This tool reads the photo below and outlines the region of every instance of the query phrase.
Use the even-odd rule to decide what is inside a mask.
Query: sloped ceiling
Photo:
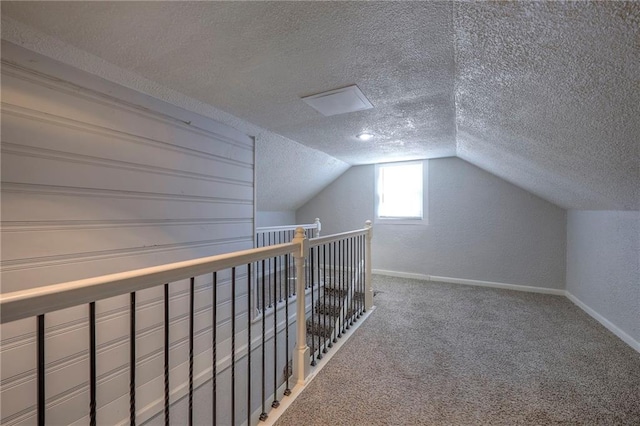
[[[294,209],[352,164],[456,155],[567,209],[640,209],[640,3],[628,2],[498,2],[71,2],[2,2],[3,38],[47,55],[52,39],[146,80],[239,118],[248,133],[267,135],[257,149],[258,208],[265,211]],[[376,108],[335,117],[323,117],[302,102],[299,97],[356,83]],[[282,198],[283,190],[266,183],[307,179],[312,186],[292,197]],[[372,144],[356,140],[354,136],[364,130],[376,135]],[[299,169],[292,173],[278,162],[286,152],[286,161]]]
[[[561,206],[579,209],[639,209],[640,203],[640,3],[593,2],[529,2],[508,4],[468,3],[456,4],[454,22],[457,72],[456,85],[457,155]]]

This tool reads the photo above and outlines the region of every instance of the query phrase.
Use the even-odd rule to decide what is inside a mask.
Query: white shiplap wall
[[[2,45],[2,247],[1,276],[3,293],[94,276],[233,251],[252,247],[254,222],[254,139],[223,125],[11,45]],[[85,423],[88,410],[88,348],[87,307],[79,307],[47,315],[47,424]],[[112,424],[128,418],[128,300],[127,296],[98,303],[98,424]],[[2,326],[1,424],[34,424],[35,405],[35,320],[24,320]],[[152,289],[138,294],[138,408],[143,418],[152,414],[161,395],[162,289]],[[183,316],[188,305],[187,283],[173,283],[171,305],[172,374],[180,374],[186,360],[188,319]],[[197,277],[196,353],[204,359],[211,342],[211,277]],[[219,290],[219,318],[228,318],[230,291],[223,273]],[[218,339],[225,340],[226,322],[221,320]],[[239,305],[245,306],[246,294],[241,292]],[[207,367],[196,362],[196,374]]]

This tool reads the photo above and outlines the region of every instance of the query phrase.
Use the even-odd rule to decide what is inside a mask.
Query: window
[[[377,223],[410,224],[427,224],[427,214],[426,192],[427,184],[427,161],[414,161],[412,162],[390,163],[376,165],[376,184],[375,215]]]

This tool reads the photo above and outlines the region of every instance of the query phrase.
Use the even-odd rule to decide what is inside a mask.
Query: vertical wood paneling
[[[254,140],[226,126],[93,77],[40,58],[31,70],[15,64],[12,59],[3,52],[2,75],[2,292],[7,292],[233,251],[252,247],[254,215]],[[46,315],[47,424],[84,423],[89,413],[89,349],[88,305]],[[129,383],[129,295],[96,303],[97,390],[97,423],[111,424],[128,419]],[[2,326],[1,424],[31,424],[35,423],[36,371],[34,356],[36,348],[35,321],[24,320]],[[137,406],[149,416],[149,405],[162,396],[162,347],[162,288],[141,292],[136,303],[137,356],[136,365],[136,386],[148,392],[137,393]],[[183,372],[188,353],[188,295],[182,282],[171,284],[171,382],[180,385],[187,377]],[[211,277],[195,278],[194,355],[194,380],[199,384],[208,366],[202,361],[211,350]],[[229,279],[221,274],[218,305],[220,342],[230,338],[229,312]],[[246,300],[246,294],[239,293],[240,300]],[[246,311],[237,314],[246,319]]]

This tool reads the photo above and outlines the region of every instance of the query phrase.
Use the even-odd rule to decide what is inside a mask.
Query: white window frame
[[[411,161],[375,164],[374,198],[374,223],[379,224],[408,225],[428,225],[428,160],[421,160],[417,161]],[[381,194],[379,192],[379,179],[380,169],[386,166],[397,166],[417,164],[419,162],[422,166],[422,218],[405,218],[401,217],[397,218],[380,217],[378,211]]]

